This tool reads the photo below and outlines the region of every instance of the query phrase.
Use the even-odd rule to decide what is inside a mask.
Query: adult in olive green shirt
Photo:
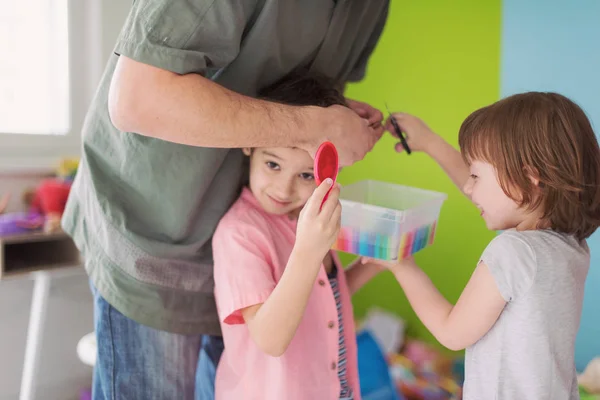
[[[116,392],[134,399],[157,398],[181,399],[210,397],[210,381],[195,380],[203,365],[216,363],[220,351],[213,345],[200,352],[203,335],[205,344],[220,335],[213,294],[211,240],[216,224],[238,195],[244,171],[241,147],[284,146],[304,148],[313,155],[321,142],[328,139],[337,146],[343,166],[361,159],[382,135],[381,113],[368,105],[350,100],[352,110],[338,105],[327,108],[290,106],[254,99],[257,91],[299,68],[322,73],[343,83],[362,79],[369,58],[382,31],[387,14],[389,0],[135,0],[84,122],[82,159],[62,223],[83,253],[95,298],[95,320],[99,351],[95,372],[94,399],[113,398]]]

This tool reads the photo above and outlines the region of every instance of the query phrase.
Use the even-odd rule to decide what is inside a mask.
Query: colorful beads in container
[[[400,247],[398,256],[399,260],[405,258],[419,251],[428,246],[433,244],[437,222],[437,220],[432,223],[421,227],[413,231],[402,234],[400,241]]]
[[[391,261],[408,257],[433,243],[441,207],[446,198],[446,194],[409,187],[374,181],[363,181],[343,187],[340,198],[342,205],[342,228],[333,249],[353,254]]]

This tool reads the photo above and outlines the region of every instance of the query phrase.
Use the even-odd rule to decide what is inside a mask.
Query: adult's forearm
[[[197,74],[180,75],[121,56],[114,74],[109,96],[109,111],[113,123],[118,129],[164,140],[193,146],[230,148],[239,147],[312,147],[317,141],[322,112],[318,107],[295,107],[256,99],[236,93]]]

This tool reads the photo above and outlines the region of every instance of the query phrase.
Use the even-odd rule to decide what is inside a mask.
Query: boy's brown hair
[[[342,92],[338,90],[337,83],[333,80],[324,75],[301,70],[295,71],[269,86],[259,91],[258,96],[263,99],[288,105],[303,106],[313,106],[328,107],[334,105],[340,105],[347,106],[345,98]]]
[[[587,238],[600,226],[600,148],[590,122],[581,108],[571,100],[557,93],[530,92],[511,96],[473,112],[462,124],[459,134],[459,143],[463,156],[468,163],[478,160],[490,163],[495,167],[501,187],[508,196],[528,209],[533,210],[541,206],[544,213],[542,219],[552,230],[573,235],[580,240]],[[531,179],[539,181],[537,187]]]

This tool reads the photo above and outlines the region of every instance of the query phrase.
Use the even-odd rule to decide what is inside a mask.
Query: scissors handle
[[[391,115],[390,118],[393,126],[399,139],[400,139],[402,145],[407,154],[410,155],[412,151],[411,150],[402,131],[401,130],[395,118]]]

